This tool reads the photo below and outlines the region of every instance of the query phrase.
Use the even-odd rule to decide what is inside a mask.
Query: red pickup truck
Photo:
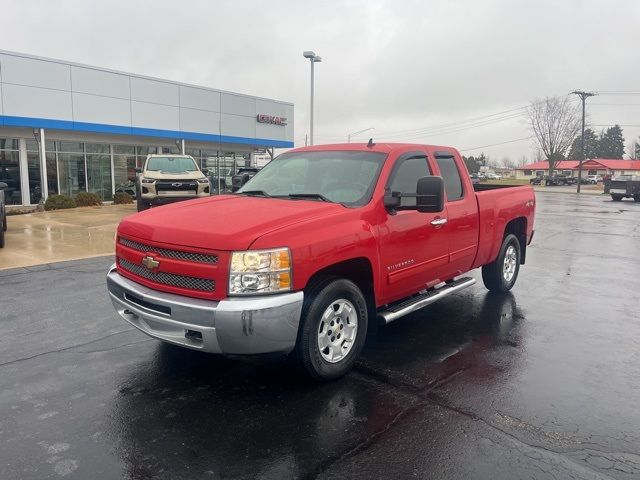
[[[324,381],[344,375],[353,365],[362,348],[369,329],[394,320],[475,283],[475,279],[461,275],[482,266],[482,277],[487,289],[504,293],[513,287],[533,234],[535,195],[531,186],[473,185],[458,151],[450,147],[404,144],[367,144],[325,145],[291,150],[273,160],[236,193],[158,207],[123,219],[117,230],[116,263],[107,274],[109,295],[118,313],[136,328],[159,340],[202,351],[234,355],[285,353],[311,377]]]

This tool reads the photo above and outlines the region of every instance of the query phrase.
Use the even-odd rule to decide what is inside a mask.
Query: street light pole
[[[370,127],[359,131],[353,132],[348,134],[348,143],[350,143],[351,137],[368,131],[376,129],[374,127]]]
[[[302,55],[310,60],[311,68],[310,95],[310,145],[314,145],[313,134],[314,110],[314,64],[323,61],[321,57],[316,55],[313,51],[304,51]]]
[[[586,98],[591,97],[597,95],[594,93],[582,91],[573,91],[572,93],[577,95],[580,97],[582,104],[582,116],[581,139],[581,155],[579,161],[577,189],[577,193],[581,193],[582,164],[585,158],[585,108]]]

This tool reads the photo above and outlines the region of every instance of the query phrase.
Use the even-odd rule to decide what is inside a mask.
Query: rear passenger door
[[[449,272],[451,276],[459,275],[469,270],[476,256],[477,251],[479,228],[479,221],[477,201],[470,180],[464,181],[468,176],[467,172],[460,164],[461,160],[456,158],[451,152],[435,152],[435,158],[438,170],[445,183],[445,202],[447,214],[447,221],[449,240]]]

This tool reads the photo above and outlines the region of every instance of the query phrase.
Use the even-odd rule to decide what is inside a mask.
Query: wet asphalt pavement
[[[237,361],[164,345],[135,331],[116,316],[105,291],[105,273],[112,259],[101,258],[0,272],[0,479],[58,478],[97,479],[128,478],[327,478],[445,478],[640,479],[640,203],[611,201],[605,197],[539,193],[535,238],[513,293],[505,296],[488,295],[481,283],[383,328],[368,343],[356,370],[340,381],[322,385],[310,384],[291,374],[283,361]]]

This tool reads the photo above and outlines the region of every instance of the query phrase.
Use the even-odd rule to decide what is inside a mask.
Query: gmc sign
[[[286,123],[287,117],[274,116],[265,114],[257,114],[257,122],[282,126],[287,126],[287,121]]]

